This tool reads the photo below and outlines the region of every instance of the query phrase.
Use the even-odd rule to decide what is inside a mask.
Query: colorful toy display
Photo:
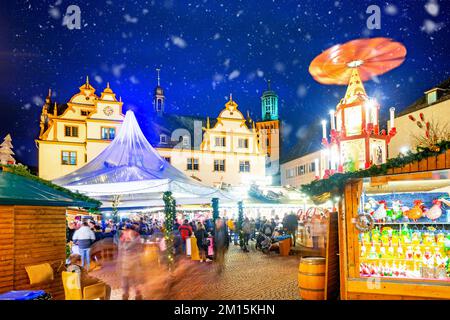
[[[372,215],[376,222],[373,229],[359,234],[360,250],[360,275],[366,277],[398,277],[422,279],[436,279],[442,281],[450,281],[450,225],[447,218],[448,212],[446,208],[450,206],[450,201],[424,194],[424,198],[414,199],[417,194],[409,194],[403,199],[391,199],[387,194],[383,200],[380,196],[369,197],[361,206],[364,213]]]
[[[445,245],[445,240],[449,239],[450,246],[450,233],[445,234],[442,230],[438,232],[431,227],[425,231],[413,231],[407,227],[400,231],[388,227],[376,228],[371,231],[360,235],[360,271],[362,276],[425,278],[445,279],[450,281],[449,258],[450,250]]]

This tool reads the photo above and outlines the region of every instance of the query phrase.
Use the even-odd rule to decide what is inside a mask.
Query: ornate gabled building
[[[108,84],[99,97],[94,90],[87,77],[86,82],[79,88],[79,92],[73,96],[67,103],[58,103],[52,101],[50,89],[43,106],[40,121],[40,130],[39,137],[36,141],[38,152],[39,176],[45,179],[51,180],[69,173],[79,168],[97,156],[114,138],[120,129],[124,116],[122,112],[122,101],[117,99],[115,94]]]
[[[218,185],[222,184],[233,185],[249,184],[253,182],[266,184],[279,183],[280,127],[278,117],[278,95],[269,88],[263,94],[261,98],[263,122],[254,122],[248,114],[244,116],[231,96],[225,107],[216,118],[170,114],[165,106],[166,99],[160,81],[158,69],[158,79],[153,98],[153,112],[148,115],[143,126],[147,136],[152,144],[167,161],[188,175],[211,185]]]
[[[186,174],[210,186],[236,185],[249,184],[253,182],[260,183],[266,181],[265,170],[266,156],[259,143],[258,134],[255,123],[249,119],[245,118],[238,108],[237,104],[231,97],[216,119],[166,114],[158,114],[156,118],[147,122],[150,126],[150,131],[160,136],[154,136],[154,144],[159,154],[177,168]]]
[[[210,186],[225,185],[238,185],[255,183],[272,184],[274,178],[279,172],[279,138],[278,97],[270,88],[263,93],[262,100],[264,107],[263,122],[254,122],[249,115],[244,116],[231,96],[224,108],[216,118],[180,115],[167,112],[164,89],[160,84],[159,69],[157,83],[153,95],[153,110],[142,114],[139,120],[141,126],[147,138],[161,156],[187,175],[195,178]],[[39,149],[39,176],[51,180],[72,172],[85,164],[98,155],[110,142],[118,132],[124,118],[121,100],[117,100],[114,93],[108,85],[99,97],[95,94],[95,90],[87,81],[80,88],[80,92],[73,96],[67,103],[59,104],[52,101],[50,91],[42,110],[40,125],[40,135],[36,142]]]

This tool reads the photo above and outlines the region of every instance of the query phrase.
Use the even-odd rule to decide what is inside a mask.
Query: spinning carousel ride
[[[366,168],[386,162],[387,148],[391,138],[397,133],[394,124],[394,108],[390,108],[390,127],[388,131],[379,129],[379,115],[380,105],[376,100],[368,96],[362,83],[397,67],[404,61],[406,54],[406,48],[400,43],[387,38],[355,39],[344,44],[335,45],[323,52],[312,61],[309,68],[310,73],[317,82],[324,84],[342,85],[347,84],[347,89],[345,95],[336,106],[336,110],[330,111],[330,120],[331,128],[329,140],[326,131],[326,120],[322,121],[323,138],[322,143],[326,149],[329,156],[330,164],[329,171],[336,172],[353,171]]]

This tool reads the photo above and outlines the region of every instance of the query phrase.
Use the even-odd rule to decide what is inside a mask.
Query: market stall
[[[61,277],[61,272],[64,268],[64,264],[66,257],[66,208],[93,208],[101,205],[98,201],[73,193],[30,174],[22,166],[0,167],[0,227],[1,231],[0,242],[0,293],[15,290],[28,290],[30,294],[48,293],[55,299],[64,299],[64,292]]]
[[[339,224],[340,247],[341,299],[450,299],[450,293],[450,177],[450,153],[448,151],[435,157],[426,158],[407,165],[402,168],[390,169],[387,175],[356,179],[347,182],[345,186],[344,200],[341,204]],[[442,170],[434,170],[437,168],[447,168]]]
[[[95,213],[82,209],[68,208],[66,211],[66,218],[68,223],[75,221],[81,221],[85,219],[97,221],[96,222],[101,224],[102,216],[103,215]]]

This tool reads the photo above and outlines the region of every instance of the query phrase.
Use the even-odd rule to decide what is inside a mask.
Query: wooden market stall
[[[432,156],[408,163],[400,167],[387,169],[387,175],[353,179],[345,183],[343,200],[340,204],[339,221],[340,273],[341,299],[450,299],[450,164],[450,150]]]
[[[100,203],[89,198],[74,194],[62,188],[55,186],[28,173],[24,169],[18,170],[6,167],[0,167],[0,285],[0,293],[15,290],[43,290],[51,294],[54,299],[64,299],[64,293],[61,276],[66,258],[66,207],[97,207]],[[47,263],[51,266],[50,270],[46,269]],[[43,274],[48,272],[47,277]]]

